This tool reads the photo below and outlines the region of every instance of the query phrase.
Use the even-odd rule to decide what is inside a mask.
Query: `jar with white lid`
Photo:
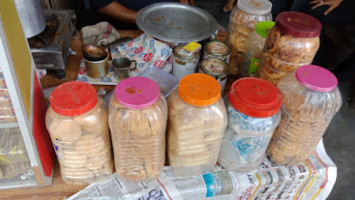
[[[299,68],[296,72],[288,74],[277,84],[282,93],[284,101],[281,109],[282,113],[282,118],[280,124],[276,130],[268,148],[268,152],[272,160],[280,164],[284,164],[293,165],[305,160],[314,153],[316,147],[332,119],[342,105],[341,93],[337,87],[337,78],[329,71],[319,66],[311,65],[307,65]]]
[[[177,89],[168,98],[169,117],[168,130],[168,151],[169,163],[172,167],[177,175],[184,176],[196,175],[213,170],[216,164],[220,147],[222,137],[227,124],[227,117],[225,105],[221,97],[220,85],[214,78],[208,75],[200,73],[194,73],[186,76],[181,80]]]
[[[246,48],[248,38],[251,32],[254,30],[257,23],[263,21],[272,21],[271,9],[272,5],[268,0],[239,0],[236,7],[233,10],[230,16],[229,20],[228,33],[227,40],[233,52],[235,52],[236,60],[236,66],[230,66],[230,75],[237,75],[239,68],[243,61],[244,55]]]
[[[235,170],[239,172],[245,172],[250,171],[258,167],[265,157],[267,147],[271,139],[275,129],[279,124],[281,116],[280,109],[282,102],[282,98],[281,93],[278,88],[266,81],[258,78],[241,78],[234,82],[231,87],[228,97],[228,104],[227,108],[228,114],[228,126],[223,137],[218,162],[222,167]]]
[[[257,24],[254,31],[250,34],[247,41],[246,50],[244,56],[243,61],[240,67],[241,76],[248,77],[250,76],[255,78],[261,55],[262,54],[267,35],[268,31],[273,27],[275,23],[271,21],[264,21],[257,23]]]
[[[146,77],[133,77],[122,80],[118,83],[114,91],[114,94],[110,101],[109,108],[109,118],[108,120],[111,133],[115,164],[115,168],[120,178],[129,181],[135,182],[152,180],[160,174],[164,166],[165,160],[165,138],[168,112],[166,99],[161,93],[158,84]]]
[[[111,150],[111,143],[107,121],[107,109],[103,101],[97,95],[95,88],[88,83],[76,81],[71,81],[60,85],[54,89],[49,98],[50,104],[46,114],[46,126],[49,132],[60,166],[60,170],[63,181],[69,184],[85,184],[97,181],[102,180],[112,173],[113,169],[113,164]]]

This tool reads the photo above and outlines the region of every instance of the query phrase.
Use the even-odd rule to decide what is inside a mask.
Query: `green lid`
[[[256,32],[261,36],[265,38],[266,38],[269,30],[270,29],[274,26],[275,22],[269,21],[264,21],[257,23],[255,29]]]

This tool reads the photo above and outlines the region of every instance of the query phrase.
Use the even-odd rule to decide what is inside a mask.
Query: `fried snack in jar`
[[[143,77],[133,77],[125,79],[117,84],[114,95],[110,100],[109,109],[109,125],[111,132],[112,142],[114,153],[115,169],[119,176],[125,180],[134,182],[151,180],[157,177],[162,170],[165,162],[165,136],[167,121],[167,104],[165,98],[160,92],[159,86],[151,79]]]
[[[235,170],[239,172],[247,172],[253,170],[258,167],[265,157],[267,148],[275,129],[279,124],[281,116],[280,108],[282,103],[282,96],[280,91],[277,87],[266,81],[258,78],[241,78],[234,82],[231,87],[228,97],[228,104],[227,108],[228,114],[228,126],[222,140],[221,148],[219,154],[218,162],[223,168]]]
[[[300,67],[296,72],[288,74],[277,84],[282,93],[284,101],[281,109],[282,117],[280,124],[276,129],[268,148],[268,152],[272,160],[280,164],[284,164],[293,165],[305,160],[314,153],[316,147],[327,128],[333,117],[341,107],[342,102],[341,95],[337,86],[337,79],[331,72],[321,67],[313,65],[308,65]]]
[[[61,177],[67,184],[86,184],[102,180],[112,173],[113,169],[113,163],[111,149],[111,143],[107,121],[107,109],[102,99],[98,97],[95,88],[88,83],[76,81],[72,81],[60,85],[54,89],[49,98],[50,104],[46,114],[46,126],[50,134],[51,138],[60,166]]]
[[[238,67],[242,64],[247,43],[248,37],[253,30],[254,30],[257,23],[263,21],[272,21],[271,9],[272,5],[269,1],[265,0],[239,0],[236,7],[233,10],[231,14],[229,19],[228,34],[227,40],[232,50],[232,55],[236,57],[236,66],[230,66],[230,75],[237,75],[238,71]]]
[[[260,59],[264,46],[268,32],[274,25],[275,23],[271,21],[264,21],[257,23],[257,24],[254,31],[250,34],[248,38],[246,47],[246,51],[244,55],[243,61],[241,64],[240,69],[241,75],[245,77],[250,76],[256,76],[257,69],[260,61]]]
[[[218,82],[211,76],[199,73],[185,76],[180,82],[178,88],[168,98],[169,117],[168,128],[168,151],[169,163],[172,167],[177,175],[186,176],[199,174],[213,170],[217,161],[222,136],[227,124],[227,118],[225,106],[220,93],[221,88]]]
[[[283,77],[286,73],[293,72],[301,66],[311,64],[319,46],[319,36],[322,26],[322,25],[318,20],[311,16],[297,12],[283,12],[277,16],[275,26],[270,29],[265,43],[264,48],[259,65],[259,70],[263,70],[263,68],[272,68],[280,72],[280,76]],[[278,77],[272,81],[276,85],[280,78]]]

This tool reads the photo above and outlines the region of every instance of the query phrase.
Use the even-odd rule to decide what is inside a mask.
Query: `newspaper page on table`
[[[337,169],[335,165],[326,153],[324,147],[322,140],[317,147],[315,154],[305,161],[293,166],[280,166],[266,158],[257,170],[246,173],[239,173],[229,170],[215,170],[213,172],[191,177],[176,177],[170,167],[165,167],[162,173],[158,178],[151,182],[131,183],[120,180],[116,174],[112,175],[108,180],[90,185],[86,188],[67,199],[70,200],[76,200],[80,199],[91,200],[130,200],[134,199],[141,200],[198,200],[202,199],[213,200],[246,200],[281,199],[286,200],[290,199],[301,200],[326,199],[330,193],[335,183],[337,174]]]

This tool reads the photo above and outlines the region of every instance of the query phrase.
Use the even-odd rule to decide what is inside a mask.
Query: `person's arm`
[[[99,9],[98,12],[100,13],[108,16],[119,21],[127,23],[132,23],[132,24],[136,23],[136,17],[137,11],[130,9],[114,1],[113,2]]]
[[[189,5],[194,5],[195,4],[194,0],[180,0],[180,4],[181,3]]]

